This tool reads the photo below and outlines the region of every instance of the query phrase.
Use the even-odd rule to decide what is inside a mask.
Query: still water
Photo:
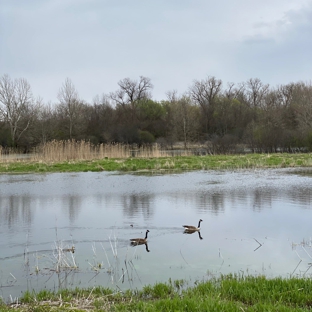
[[[145,285],[179,279],[186,279],[190,284],[222,274],[232,273],[286,277],[293,276],[310,276],[312,259],[311,219],[312,213],[312,176],[297,169],[214,171],[202,171],[163,175],[144,175],[108,173],[68,173],[13,175],[0,175],[0,295],[6,301],[15,300],[27,290],[58,289],[64,287],[91,287],[100,285],[118,290],[141,288]],[[149,229],[148,245],[130,247],[128,239],[144,236]],[[201,217],[202,221],[200,233],[184,234],[182,224],[196,225]]]

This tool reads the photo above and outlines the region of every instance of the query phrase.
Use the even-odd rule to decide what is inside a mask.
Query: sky
[[[156,101],[166,100],[166,92],[175,90],[180,94],[187,92],[195,80],[203,80],[212,75],[222,81],[225,88],[228,83],[241,83],[255,77],[272,87],[300,81],[311,82],[312,76],[312,0],[217,0],[26,0],[0,0],[0,77],[7,73],[12,79],[25,78],[30,84],[34,96],[42,98],[45,103],[58,103],[57,95],[66,78],[70,79],[81,98],[87,102],[92,103],[95,96],[109,93],[118,90],[118,81],[127,78],[138,80],[140,76],[149,77],[153,85],[152,96]]]

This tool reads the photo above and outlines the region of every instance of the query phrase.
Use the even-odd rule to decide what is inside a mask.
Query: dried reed
[[[103,144],[95,145],[85,141],[76,141],[72,140],[64,141],[56,141],[54,140],[41,145],[35,149],[32,159],[33,161],[55,162],[75,160],[86,160],[110,158],[127,158],[131,157],[146,158],[155,158],[172,156],[173,152],[169,150],[162,149],[158,144],[148,145],[142,145],[142,146],[118,143],[116,144]],[[188,156],[192,154],[192,152],[188,150],[180,150],[178,155],[184,156]]]

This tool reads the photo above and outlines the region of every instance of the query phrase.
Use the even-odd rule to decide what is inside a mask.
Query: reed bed
[[[89,160],[111,158],[128,158],[132,157],[143,158],[155,158],[172,156],[172,151],[163,149],[157,144],[148,145],[122,144],[118,143],[114,144],[101,144],[95,145],[87,141],[76,141],[72,140],[64,141],[56,141],[54,140],[41,145],[35,149],[30,160],[36,161],[51,162],[58,162],[76,160]],[[179,151],[180,156],[188,156],[193,153],[189,150]]]
[[[291,154],[287,153],[261,154],[239,154],[223,155],[199,154],[195,152],[199,150],[204,151],[203,147],[194,147],[191,149],[185,150],[177,145],[175,149],[167,150],[163,149],[158,144],[143,146],[120,144],[106,144],[94,145],[89,142],[83,141],[51,141],[39,147],[30,155],[0,154],[0,173],[27,173],[31,172],[36,173],[51,172],[120,171],[147,171],[151,172],[155,171],[160,172],[195,170],[223,170],[244,169],[267,168],[288,168],[303,167],[308,168],[307,171],[312,167],[312,153],[297,153]]]
[[[2,147],[0,144],[0,161],[1,163],[8,162],[13,162],[30,160],[31,159],[31,155],[27,154],[25,154],[21,151],[17,149],[13,148]]]
[[[158,143],[146,145],[126,144],[119,143],[101,144],[95,145],[88,141],[77,141],[73,140],[61,141],[55,140],[42,144],[35,148],[31,154],[21,154],[17,149],[5,149],[0,146],[0,162],[33,161],[51,162],[55,162],[91,160],[110,158],[128,158],[132,157],[141,158],[150,158],[169,157],[177,154],[180,156],[189,156],[194,154],[194,151],[190,149],[186,150],[177,148],[173,150],[162,149]]]

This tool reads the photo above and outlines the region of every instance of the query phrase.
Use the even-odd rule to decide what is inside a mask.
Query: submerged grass
[[[46,290],[36,293],[26,292],[19,303],[8,306],[1,304],[0,311],[8,311],[14,308],[15,311],[64,311],[68,310],[83,311],[177,311],[283,311],[311,311],[312,303],[311,289],[312,285],[312,280],[299,278],[284,279],[280,278],[270,279],[261,276],[255,277],[250,276],[246,277],[234,275],[229,275],[207,281],[199,282],[191,287],[186,287],[183,281],[160,283],[150,286],[145,286],[142,290],[113,293],[110,289],[99,287],[88,289],[61,290],[55,293]]]
[[[185,156],[164,157],[152,158],[106,158],[98,160],[76,160],[60,162],[26,161],[4,162],[0,164],[0,173],[27,173],[64,172],[80,172],[119,171],[126,172],[141,171],[149,171],[149,172],[197,170],[224,169],[271,168],[302,167],[312,167],[312,153],[292,154],[287,154],[281,153],[279,154],[254,154],[232,155]]]

